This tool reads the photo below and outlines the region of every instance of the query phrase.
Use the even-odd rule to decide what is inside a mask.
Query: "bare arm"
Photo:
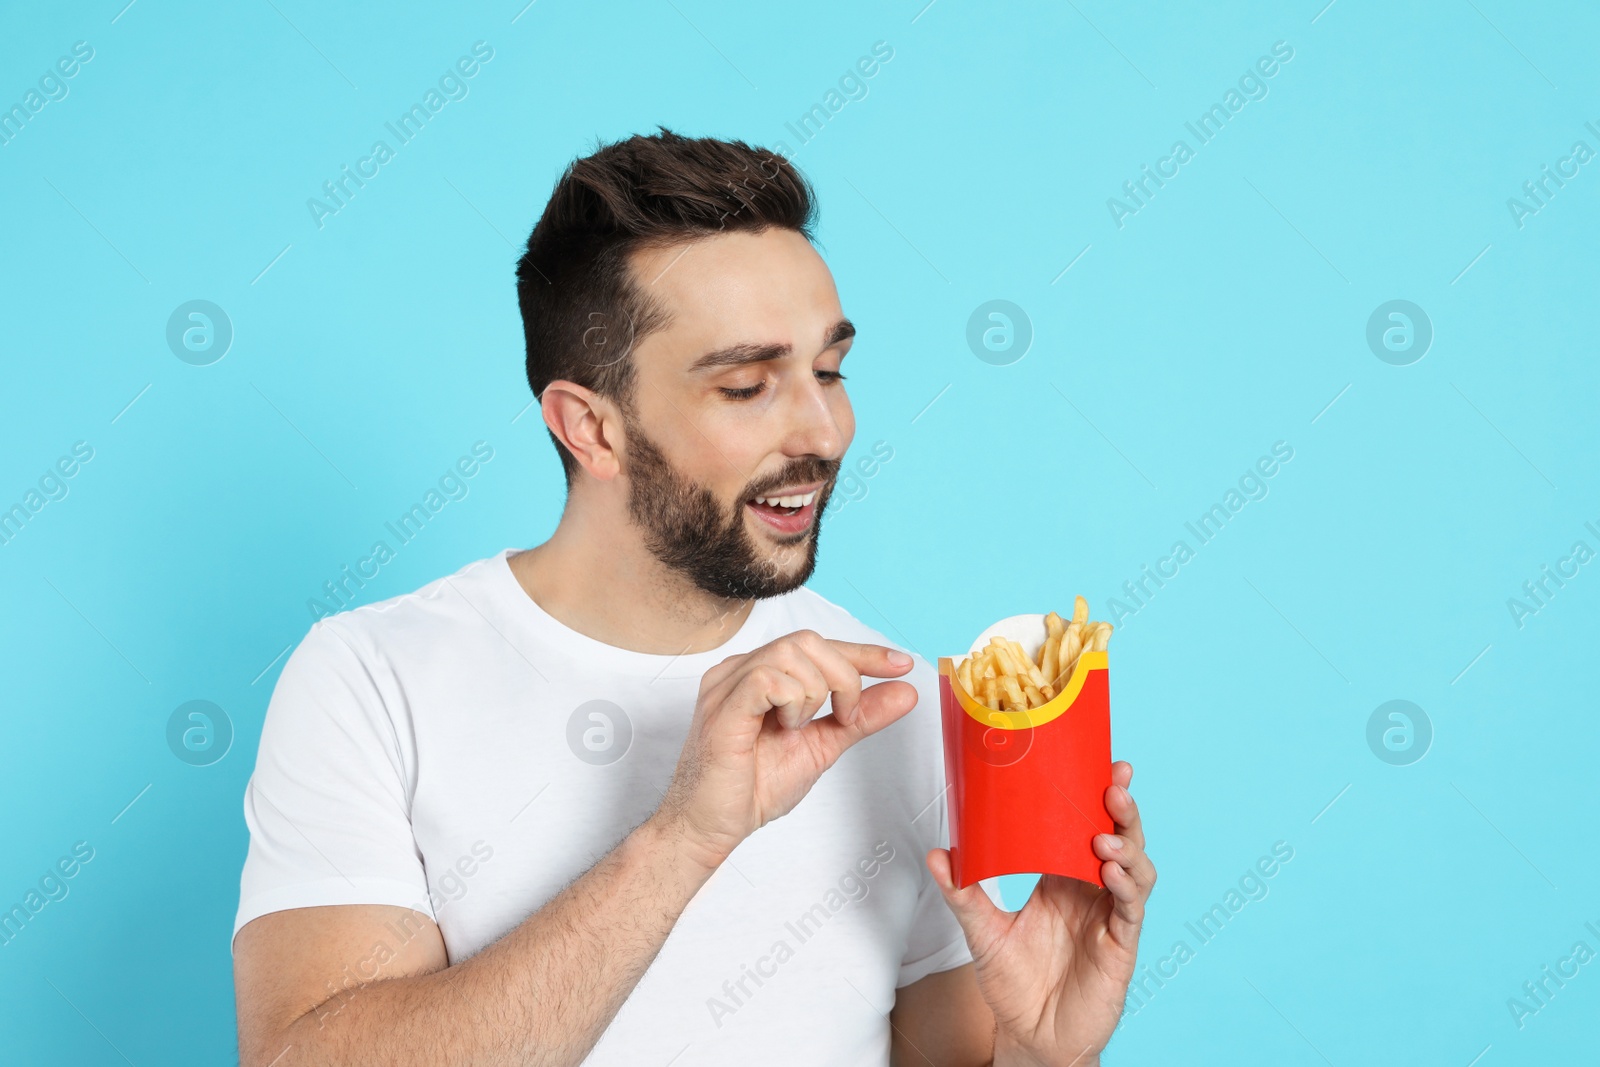
[[[993,1015],[978,987],[974,965],[970,963],[949,970],[936,972],[898,990],[890,1016],[892,1031],[890,1064],[894,1067],[984,1067],[992,1063],[996,1029]]]
[[[448,966],[438,929],[408,909],[365,906],[310,908],[268,914],[241,928],[234,950],[242,1067],[300,1067],[304,1065],[575,1065],[587,1056],[657,953],[694,894],[739,842],[766,823],[788,812],[850,745],[901,718],[915,704],[915,689],[903,682],[886,682],[861,690],[861,674],[883,677],[906,673],[912,660],[879,646],[830,641],[805,630],[719,664],[705,675],[683,751],[662,807],[594,866],[505,937],[456,966]],[[372,942],[400,916],[415,930],[394,953],[375,953]],[[365,983],[351,993],[338,991],[346,966]],[[834,714],[813,718],[831,696]]]
[[[464,962],[447,968],[443,941],[434,923],[407,909],[372,906],[313,908],[271,913],[244,926],[235,944],[241,1064],[250,1067],[338,1064],[577,1063],[586,1056],[656,955],[682,911],[713,869],[693,857],[659,815],[641,825],[598,863],[503,938]],[[352,990],[339,990],[346,968],[356,977],[377,979]],[[374,957],[373,946],[381,940],[390,951]]]

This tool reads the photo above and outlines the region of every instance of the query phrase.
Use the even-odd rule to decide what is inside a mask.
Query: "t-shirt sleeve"
[[[921,881],[906,947],[896,984],[897,988],[904,987],[928,975],[957,967],[972,961],[972,956],[962,928],[924,864],[921,864]],[[949,848],[948,799],[941,793],[939,798],[919,821],[923,823],[932,822],[935,808],[937,812],[936,833],[919,857],[929,848]],[[944,783],[942,727],[936,701],[933,715],[927,719],[933,723],[932,757],[937,769],[935,777],[942,790]]]
[[[931,875],[924,866],[922,882],[918,895],[912,924],[896,984],[897,988],[909,985],[930,974],[951,969],[972,961],[972,956],[963,931]],[[949,847],[943,799],[939,802],[941,837],[937,847]]]
[[[244,814],[250,837],[233,934],[254,918],[279,910],[328,905],[379,904],[409,907],[434,919],[423,863],[410,823],[411,779],[397,732],[370,668],[326,619],[317,622],[286,663],[266,712],[256,763],[244,796]]]

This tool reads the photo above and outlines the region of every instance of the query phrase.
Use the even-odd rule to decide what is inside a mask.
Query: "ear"
[[[589,474],[602,481],[612,480],[619,472],[618,450],[621,421],[615,405],[586,387],[567,380],[554,380],[547,385],[540,396],[542,417],[549,430],[569,451]]]

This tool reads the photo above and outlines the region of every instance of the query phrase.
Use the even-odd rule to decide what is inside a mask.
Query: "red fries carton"
[[[1103,802],[1111,780],[1108,653],[1082,652],[1065,687],[1044,705],[1027,711],[1001,711],[985,707],[963,689],[955,671],[962,657],[941,657],[938,661],[953,877],[957,888],[998,875],[1032,873],[1065,875],[1103,886],[1101,862],[1092,849],[1094,835],[1113,832],[1113,821]],[[1030,655],[1036,655],[1045,638],[1044,615],[1022,615],[1003,620],[986,630],[971,647],[975,654],[995,635],[1017,640]]]

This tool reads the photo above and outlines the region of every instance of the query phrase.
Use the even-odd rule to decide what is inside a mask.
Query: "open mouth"
[[[777,533],[792,534],[803,532],[813,523],[821,485],[759,496],[746,502],[746,507]]]

